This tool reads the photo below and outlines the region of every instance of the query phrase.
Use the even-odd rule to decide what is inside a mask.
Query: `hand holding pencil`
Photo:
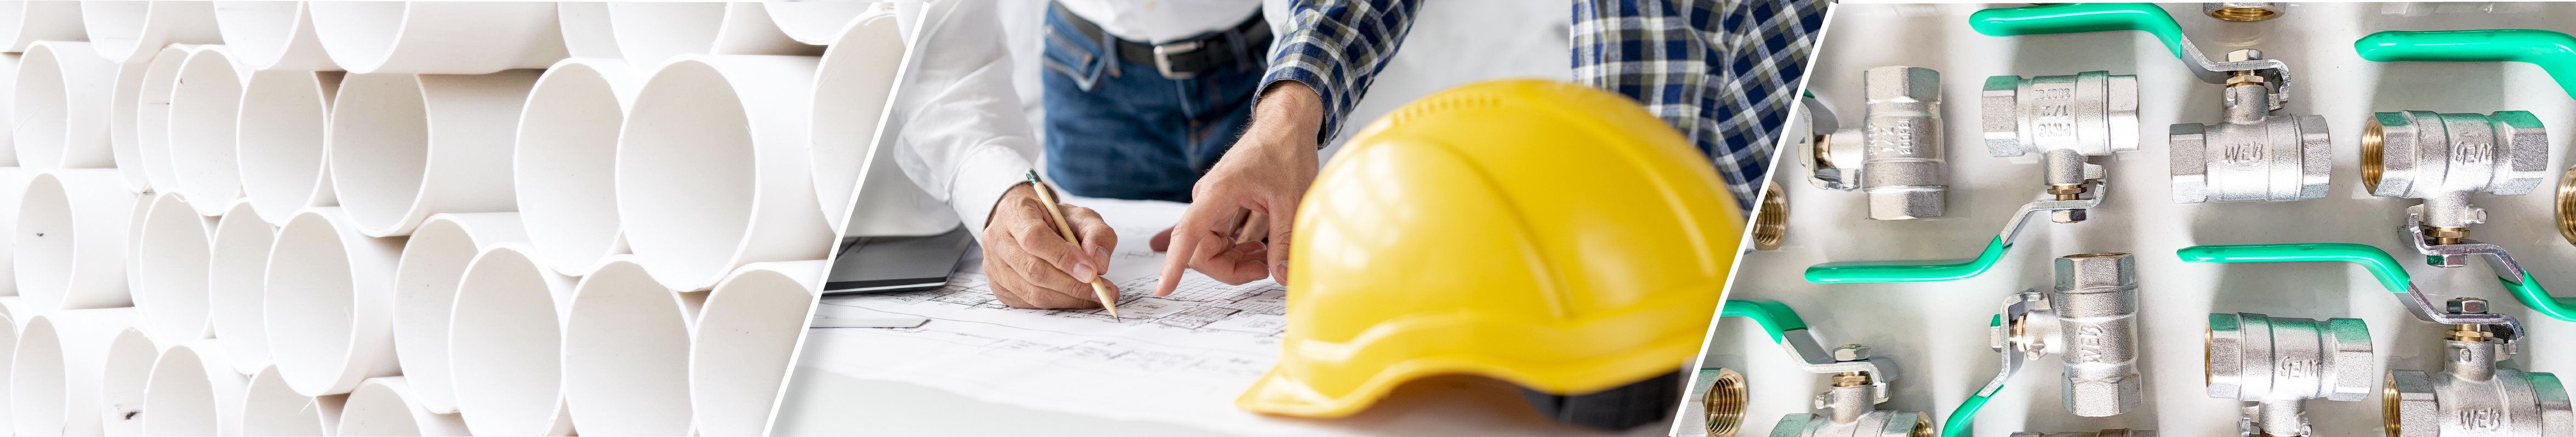
[[[1115,232],[1091,209],[1057,202],[1053,191],[1043,181],[1032,177],[1032,183],[1015,185],[995,204],[979,241],[984,249],[983,267],[998,302],[1017,308],[1090,308],[1116,304],[1117,286],[1099,277],[1107,265],[1111,251],[1118,242]]]

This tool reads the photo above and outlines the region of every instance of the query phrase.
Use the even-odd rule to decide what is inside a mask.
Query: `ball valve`
[[[2064,365],[2061,389],[2065,408],[2078,416],[2103,417],[2133,412],[2143,401],[2143,379],[2137,364],[2137,293],[2133,255],[2122,253],[2093,253],[2063,256],[2055,260],[2056,287],[2052,292],[2024,291],[2007,298],[2000,313],[1990,324],[1990,347],[2000,353],[2001,366],[1997,375],[1953,412],[1946,422],[1944,436],[1963,436],[1977,411],[2025,365],[2051,355],[2059,356]]]
[[[2157,437],[2157,432],[2150,430],[2139,430],[2114,429],[2095,432],[2043,433],[2037,432],[2022,432],[2010,434],[2010,437]]]
[[[2469,225],[2486,222],[2485,210],[2469,204],[2467,195],[2480,192],[2501,195],[2527,194],[2544,178],[2549,154],[2546,134],[2539,119],[2524,111],[2501,111],[2487,116],[2406,111],[2376,113],[2363,139],[2363,176],[2374,195],[2423,199],[2423,204],[2409,208],[2409,236],[2431,264],[2446,267],[2466,266],[2465,257],[2493,252],[2501,257],[2501,249],[2469,239]],[[2507,29],[2444,31],[2389,31],[2374,33],[2353,43],[2362,59],[2383,62],[2416,61],[2509,61],[2533,63],[2549,73],[2567,93],[2576,94],[2576,40],[2567,34],[2545,30]],[[2576,211],[2571,211],[2569,187],[2563,182],[2557,215],[2561,233],[2576,243]]]
[[[2571,411],[2569,395],[2559,379],[2550,373],[2530,372],[2497,366],[2513,354],[2500,340],[2490,324],[2458,324],[2445,334],[2446,356],[2441,371],[2390,370],[2383,391],[2383,418],[2389,437],[2576,436],[2576,411]],[[2486,302],[2472,297],[2450,300],[2445,311],[2452,314],[2486,314]]]
[[[2372,342],[2366,323],[2359,319],[2337,318],[2322,321],[2298,318],[2276,318],[2254,313],[2210,314],[2206,335],[2206,384],[2208,396],[2252,403],[2250,411],[2240,419],[2239,437],[2306,437],[2311,435],[2303,407],[2306,400],[2359,401],[2367,399],[2376,385],[2377,371]]]
[[[1831,375],[1832,387],[1816,396],[1813,406],[1824,413],[1800,413],[1784,416],[1776,423],[1770,437],[1929,437],[1933,431],[1929,416],[1920,412],[1875,409],[1875,404],[1887,402],[1889,385],[1898,378],[1893,363],[1885,358],[1872,356],[1866,346],[1854,344],[1831,349],[1824,348],[1792,309],[1776,301],[1758,300],[1728,300],[1722,308],[1721,317],[1741,317],[1751,319],[1808,372]],[[1707,413],[1712,419],[1726,413],[1741,418],[1742,403],[1737,401],[1731,409],[1713,403]]]
[[[1830,114],[1822,118],[1811,117],[1810,128],[1832,133],[1811,138],[1807,145],[1811,172],[1810,182],[1823,189],[1864,191],[1868,196],[1870,219],[1895,220],[1940,217],[1946,213],[1947,165],[1941,135],[1940,110],[1940,74],[1931,68],[1887,66],[1865,70],[1862,75],[1865,104],[1861,126],[1832,130]]]

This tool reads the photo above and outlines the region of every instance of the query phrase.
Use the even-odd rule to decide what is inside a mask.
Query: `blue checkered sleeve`
[[[1319,132],[1318,147],[1331,142],[1339,131],[1345,115],[1352,110],[1376,75],[1393,55],[1410,28],[1419,3],[1411,0],[1297,0],[1290,7],[1291,13],[1286,30],[1273,49],[1271,64],[1262,80],[1264,91],[1271,84],[1285,80],[1298,81],[1313,89],[1327,106]]]
[[[1821,31],[1828,2],[1823,0],[1578,0],[1573,4],[1572,61],[1576,82],[1628,95],[1671,124],[1710,157],[1742,208],[1751,209],[1772,159],[1776,142],[1802,81],[1817,32]]]

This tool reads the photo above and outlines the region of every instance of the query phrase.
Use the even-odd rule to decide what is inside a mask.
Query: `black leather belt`
[[[1119,59],[1133,63],[1153,65],[1162,76],[1169,79],[1187,79],[1199,73],[1237,65],[1256,68],[1262,64],[1273,38],[1267,22],[1257,13],[1243,23],[1226,30],[1213,32],[1186,39],[1164,42],[1159,44],[1138,42],[1107,36],[1098,25],[1064,9],[1061,4],[1050,2],[1051,12],[1061,17],[1086,38],[1092,41],[1108,41]]]

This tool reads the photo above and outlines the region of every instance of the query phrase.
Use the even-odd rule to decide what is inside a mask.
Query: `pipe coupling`
[[[2441,437],[2576,436],[2576,411],[2571,411],[2571,400],[2563,384],[2553,374],[2504,368],[2496,364],[2510,358],[2511,353],[2496,336],[2491,325],[2454,325],[2446,335],[2446,358],[2440,372],[2392,369],[2382,388],[2383,418],[2388,436],[2395,437]],[[2456,315],[2486,313],[2486,301],[2473,298],[2458,298],[2450,302],[2445,312]]]
[[[2019,432],[2011,434],[2010,437],[2156,437],[2157,433],[2152,430],[2111,429],[2094,432],[2045,433],[2037,432]]]
[[[2321,198],[2327,194],[2332,163],[2327,121],[2319,115],[2271,114],[2263,76],[2240,71],[2225,89],[2225,119],[2213,126],[2198,123],[2172,124],[2169,133],[2172,200],[2177,203],[2199,203],[2209,201],[2292,201]],[[2230,53],[2230,61],[2260,60],[2260,51],[2239,50]]]
[[[2468,204],[2471,193],[2518,195],[2530,193],[2545,178],[2549,144],[2543,125],[2532,113],[2524,111],[2499,111],[2490,115],[2437,113],[2429,111],[2376,112],[2367,124],[2362,141],[2362,175],[2365,186],[2376,196],[2422,199],[2418,225],[2427,228],[2426,236],[2437,245],[2456,244],[2467,237],[2469,225],[2486,222],[2484,209]]]
[[[2088,162],[2087,158],[2138,149],[2138,85],[2134,75],[2112,75],[2101,70],[2061,76],[2038,76],[2025,79],[2018,76],[1991,76],[1983,86],[1980,114],[1986,147],[1993,157],[2014,157],[2036,153],[2042,156],[2044,186],[2060,200],[2082,199],[2085,182],[2105,177],[2103,166]],[[2084,221],[2085,210],[2056,211],[2054,220],[2064,223]]]
[[[2124,414],[2137,408],[2143,400],[2142,378],[2137,368],[2136,318],[2138,311],[2133,256],[2123,253],[2093,253],[2060,257],[2055,262],[2057,279],[2056,290],[2051,296],[2051,306],[2057,322],[2064,367],[2063,399],[2068,410],[2079,416],[2102,417]]]
[[[2241,422],[2246,436],[2310,436],[2310,429],[2303,413],[2304,400],[2360,401],[2366,399],[2376,383],[2376,362],[2372,341],[2364,320],[2338,317],[2324,321],[2299,318],[2274,318],[2255,313],[2210,314],[2206,340],[2206,378],[2209,397],[2255,403]]]
[[[1940,217],[1945,214],[1947,185],[1946,154],[1943,147],[1939,114],[1940,77],[1937,71],[1921,67],[1883,66],[1863,71],[1864,115],[1861,126],[1842,129],[1813,144],[1816,185],[1830,189],[1859,190],[1868,193],[1870,219],[1895,220]]]

